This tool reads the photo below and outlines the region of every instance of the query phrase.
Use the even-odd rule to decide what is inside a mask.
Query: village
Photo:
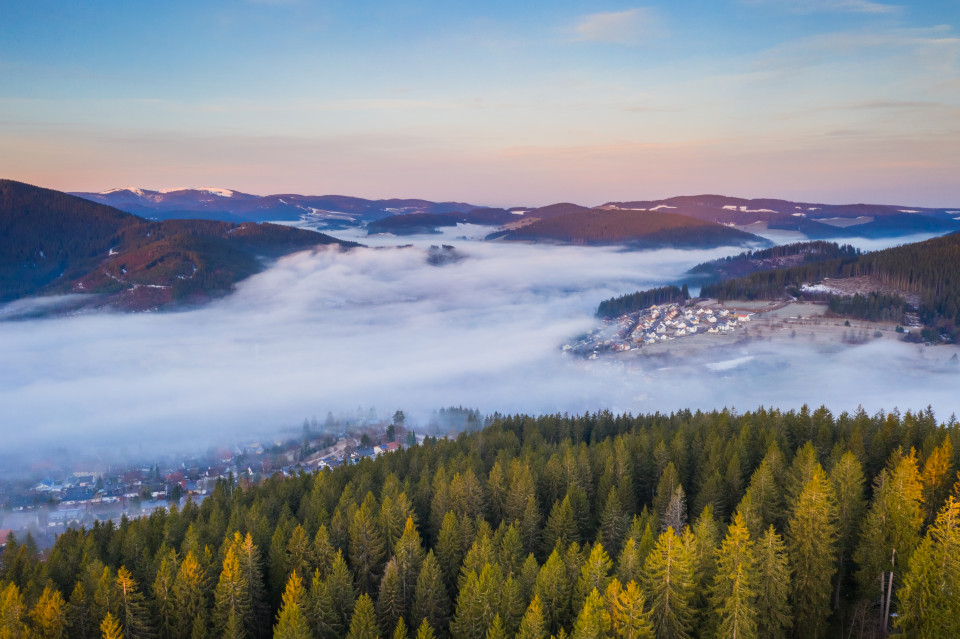
[[[424,436],[405,428],[403,413],[397,410],[392,420],[362,421],[346,426],[338,422],[333,432],[305,421],[303,432],[296,437],[264,443],[252,442],[226,449],[211,449],[202,455],[149,464],[115,465],[101,466],[95,462],[75,462],[80,467],[48,467],[41,478],[0,481],[0,548],[11,533],[22,542],[28,534],[41,549],[51,546],[56,537],[68,529],[110,521],[118,525],[123,517],[149,516],[156,509],[183,508],[189,500],[199,505],[211,494],[219,481],[244,486],[254,485],[275,474],[287,476],[353,464],[423,442]]]
[[[562,352],[590,359],[596,359],[603,353],[638,350],[644,347],[701,334],[722,334],[734,332],[750,322],[754,313],[727,309],[713,300],[706,300],[690,305],[682,305],[674,303],[656,305],[612,319],[605,319],[601,326],[576,341],[562,346]]]

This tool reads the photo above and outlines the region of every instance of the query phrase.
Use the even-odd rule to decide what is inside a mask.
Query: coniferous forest
[[[869,276],[888,286],[918,294],[919,298],[918,312],[923,322],[929,326],[938,325],[953,335],[960,324],[960,233],[869,253],[807,264],[787,269],[758,272],[745,277],[704,285],[701,295],[721,299],[775,299],[783,296],[788,289],[798,287],[805,282],[816,282],[826,277],[839,278]],[[897,296],[889,296],[887,309],[902,305],[903,301]]]
[[[786,412],[762,409],[747,413],[685,411],[670,415],[494,416],[483,430],[425,443],[333,471],[268,478],[259,486],[222,481],[202,504],[65,533],[43,557],[30,539],[9,538],[0,558],[0,637],[210,637],[359,638],[734,637],[876,637],[892,631],[910,637],[960,637],[960,426],[938,424],[932,412],[831,414],[826,408]]]

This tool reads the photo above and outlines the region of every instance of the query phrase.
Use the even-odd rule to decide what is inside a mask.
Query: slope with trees
[[[127,637],[533,637],[877,637],[898,628],[908,636],[937,637],[960,619],[960,481],[960,425],[938,423],[931,412],[834,414],[805,407],[798,411],[680,412],[668,415],[494,416],[484,429],[447,440],[427,439],[420,445],[333,471],[267,478],[259,485],[221,481],[204,503],[64,533],[43,558],[30,538],[8,538],[0,557],[0,630],[4,636]]]
[[[229,291],[236,282],[263,269],[262,258],[273,258],[321,245],[357,246],[320,233],[266,223],[237,224],[207,220],[174,220],[151,222],[116,209],[59,192],[7,180],[0,181],[0,302],[31,295],[75,292],[102,294],[96,304],[127,308],[152,307],[186,299],[203,299]]]

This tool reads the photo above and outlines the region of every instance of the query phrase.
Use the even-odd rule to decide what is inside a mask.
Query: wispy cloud
[[[927,101],[888,100],[870,100],[849,105],[847,108],[872,110],[877,109],[903,109],[926,108],[938,107],[942,105],[935,102]]]
[[[657,19],[651,10],[644,8],[634,8],[617,12],[594,13],[582,16],[573,27],[574,40],[632,45],[639,44],[642,40],[655,34],[659,27]]]
[[[901,11],[901,6],[865,0],[746,0],[748,4],[761,5],[781,6],[793,12],[802,13],[834,12],[845,13],[876,14],[889,14]]]
[[[850,58],[859,56],[864,65],[882,59],[887,61],[898,60],[909,65],[915,74],[923,70],[938,69],[943,81],[956,74],[955,68],[960,55],[960,39],[948,24],[924,28],[904,28],[847,30],[817,34],[779,45],[760,54],[754,69],[769,71],[792,72],[800,68],[826,64],[836,64],[842,57]]]

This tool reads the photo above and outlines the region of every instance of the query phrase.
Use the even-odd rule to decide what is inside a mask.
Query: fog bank
[[[670,282],[698,263],[740,250],[623,252],[607,248],[555,247],[456,240],[477,231],[460,227],[440,236],[366,239],[384,245],[413,242],[411,247],[303,252],[280,260],[268,270],[241,283],[234,294],[200,309],[175,313],[101,314],[0,323],[0,422],[7,456],[49,447],[124,450],[135,455],[241,441],[302,423],[304,418],[375,406],[383,415],[401,407],[415,425],[441,406],[462,405],[490,412],[667,411],[684,408],[826,405],[833,410],[933,408],[942,420],[957,410],[959,374],[953,347],[927,348],[883,340],[855,346],[836,343],[759,341],[713,350],[692,361],[646,358],[585,361],[560,355],[561,344],[594,326],[593,312],[600,299]],[[454,244],[465,259],[440,267],[427,264],[427,245],[438,240]]]

